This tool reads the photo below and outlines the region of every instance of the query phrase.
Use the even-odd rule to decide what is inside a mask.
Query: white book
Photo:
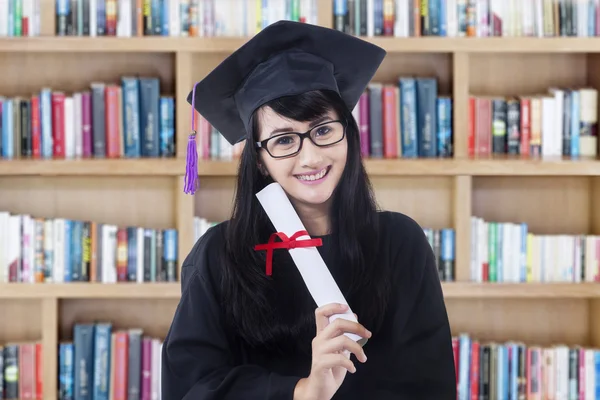
[[[4,37],[9,36],[8,31],[8,20],[9,0],[0,0],[0,37]]]
[[[8,240],[8,270],[9,282],[19,282],[20,280],[22,259],[21,242],[21,219],[20,215],[9,215]]]
[[[65,253],[64,249],[65,245],[65,220],[62,218],[56,218],[54,221],[54,225],[53,229],[54,233],[53,254],[54,254],[53,265],[53,281],[56,283],[64,283],[64,275]]]
[[[151,400],[158,400],[160,396],[159,387],[159,383],[161,379],[161,367],[160,358],[161,344],[160,339],[153,338],[151,342],[152,343],[151,350],[152,358],[151,367]]]
[[[552,144],[551,155],[558,157],[562,156],[563,145],[564,127],[564,100],[565,94],[564,90],[556,87],[549,88],[549,93],[554,96],[555,103],[554,104],[555,109],[554,116],[554,128],[552,138]]]
[[[64,101],[64,121],[65,135],[64,139],[65,143],[65,158],[70,159],[74,158],[75,152],[74,122],[74,104],[73,97],[66,95]]]
[[[74,147],[74,158],[81,158],[83,155],[83,142],[82,109],[82,95],[79,91],[73,94],[73,125]]]
[[[89,2],[89,36],[92,37],[96,37],[97,35],[97,0],[88,0]]]
[[[595,349],[585,349],[584,352],[585,378],[584,376],[585,388],[585,399],[580,400],[596,400],[596,380],[595,353]]]
[[[374,35],[374,0],[366,0],[367,2],[367,37],[373,37]]]
[[[0,283],[8,283],[8,252],[9,230],[9,212],[0,212]]]
[[[446,37],[458,37],[458,5],[457,0],[446,0],[446,16],[445,14],[446,22]],[[409,9],[407,18],[413,18],[414,14],[414,7],[411,7],[412,3],[412,0],[410,5],[409,3]]]
[[[21,282],[30,283],[32,282],[33,270],[33,233],[31,216],[23,213],[21,216],[21,251],[22,255],[21,270]]]
[[[555,98],[548,96],[543,96],[541,99],[541,112],[542,116],[541,121],[541,138],[542,146],[541,153],[542,157],[549,157],[553,156],[553,140],[555,129]]]
[[[54,250],[54,220],[49,218],[44,221],[44,242],[43,246],[44,252],[44,260],[46,273],[46,277],[45,282],[53,282],[53,277],[54,257],[55,259]]]
[[[181,25],[181,20],[180,7],[179,0],[170,0],[169,5],[169,35],[175,37],[180,35]]]
[[[144,248],[145,250],[144,243],[144,228],[138,227],[136,232],[137,236],[136,245],[137,243],[136,272],[136,283],[144,283]]]

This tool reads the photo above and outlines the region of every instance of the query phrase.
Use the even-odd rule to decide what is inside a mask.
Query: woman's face
[[[259,157],[264,171],[275,181],[279,183],[296,206],[322,206],[329,200],[340,179],[346,163],[347,151],[347,141],[345,135],[343,140],[326,147],[318,147],[307,137],[303,140],[300,152],[293,156],[280,158],[274,158],[264,149],[259,149]],[[315,141],[324,143],[334,137],[340,137],[344,131],[343,124],[326,122],[338,120],[338,115],[332,111],[327,115],[319,120],[308,122],[300,122],[287,119],[274,112],[271,108],[265,107],[258,112],[260,131],[258,140],[262,141],[270,137],[292,132],[303,133],[314,127],[311,135]],[[300,138],[296,136],[283,135],[269,141],[268,147],[272,153],[283,154],[289,153],[295,149]]]

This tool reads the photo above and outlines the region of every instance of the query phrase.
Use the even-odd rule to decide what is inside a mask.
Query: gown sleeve
[[[208,238],[199,241],[184,263],[181,274],[182,286],[182,294],[169,330],[163,344],[162,354],[161,391],[163,400],[218,400],[243,399],[286,400],[292,399],[295,386],[300,377],[279,375],[255,365],[233,365],[234,355],[221,322],[221,314],[218,300],[209,269],[217,267],[207,263],[215,263],[218,258],[207,256]]]
[[[393,231],[393,237],[400,240],[401,245],[391,268],[396,271],[392,292],[392,299],[387,329],[381,333],[383,337],[371,350],[365,347],[368,360],[376,365],[371,382],[373,398],[384,400],[456,400],[457,390],[452,337],[439,276],[433,251],[422,229],[417,223],[406,217]]]

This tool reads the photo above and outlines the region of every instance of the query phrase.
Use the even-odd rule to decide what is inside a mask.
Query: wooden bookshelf
[[[600,284],[588,283],[472,283],[470,278],[471,216],[479,216],[489,220],[527,222],[533,232],[541,234],[600,234],[600,161],[593,159],[523,159],[506,157],[472,158],[467,157],[468,105],[469,94],[502,95],[543,92],[550,86],[590,86],[600,90],[600,38],[366,38],[389,52],[374,81],[394,83],[399,75],[435,76],[438,80],[440,93],[453,96],[453,159],[369,159],[365,161],[381,207],[406,213],[425,227],[439,229],[452,226],[456,231],[456,282],[442,282],[453,333],[468,332],[484,340],[517,340],[545,345],[560,343],[600,346],[600,325],[595,316],[600,314]],[[116,224],[179,229],[179,267],[193,245],[193,216],[202,216],[214,221],[227,219],[231,207],[237,164],[229,161],[199,161],[200,188],[195,197],[183,194],[183,179],[190,111],[186,98],[193,85],[233,51],[246,42],[247,38],[171,38],[167,37],[109,38],[54,37],[54,5],[44,2],[42,10],[43,36],[32,38],[0,38],[0,95],[13,96],[39,90],[44,85],[67,91],[86,89],[91,81],[115,81],[127,74],[143,74],[161,77],[161,92],[176,96],[177,155],[176,159],[0,160],[0,210],[43,216],[93,220]],[[107,319],[117,328],[139,327],[153,335],[165,336],[180,295],[180,283],[148,284],[0,284],[0,310],[10,324],[1,324],[0,341],[43,338],[45,399],[56,400],[57,376],[57,342],[69,338],[73,323]],[[319,1],[319,24],[331,27],[332,4]]]

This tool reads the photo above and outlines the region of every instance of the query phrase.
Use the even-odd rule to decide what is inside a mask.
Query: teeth
[[[298,179],[308,181],[312,181],[320,179],[327,173],[327,168],[325,168],[318,173],[313,175],[301,175],[297,176]]]

